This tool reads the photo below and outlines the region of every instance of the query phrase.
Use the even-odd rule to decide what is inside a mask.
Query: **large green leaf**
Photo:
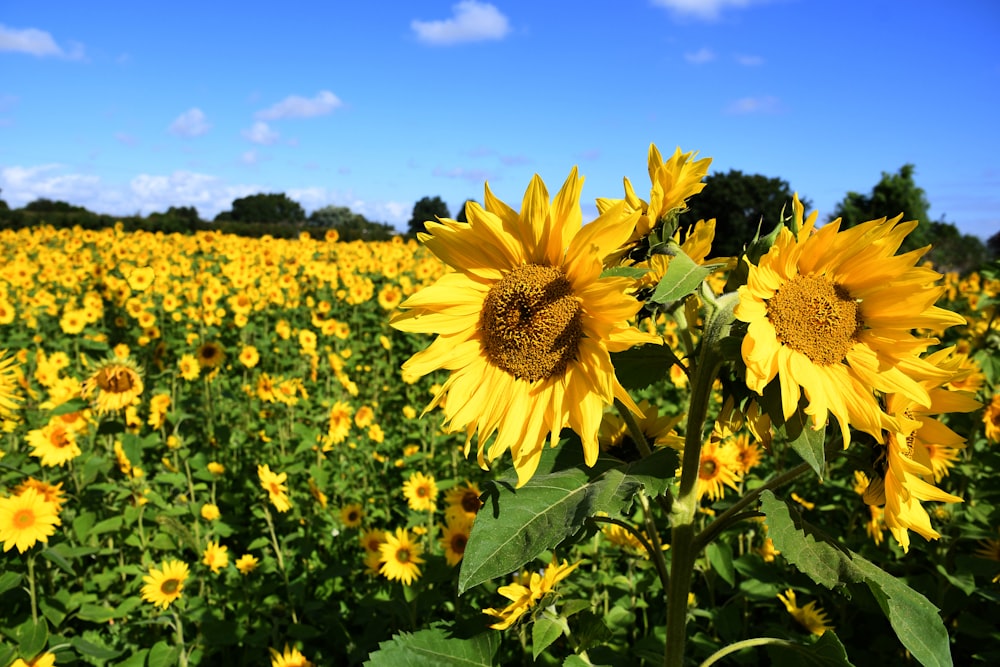
[[[509,574],[579,531],[588,519],[598,512],[618,515],[630,507],[634,494],[655,477],[644,470],[641,476],[628,475],[629,466],[610,458],[600,458],[592,469],[580,462],[580,447],[573,441],[564,441],[556,450],[546,450],[537,473],[520,489],[515,488],[516,477],[505,477],[489,487],[484,496],[484,506],[478,514],[463,558],[459,579],[459,593],[486,581]],[[662,454],[658,459],[661,466],[670,455]],[[665,488],[661,479],[657,487]]]
[[[696,263],[678,247],[675,247],[676,253],[672,257],[663,278],[659,282],[650,300],[655,303],[662,304],[669,304],[696,291],[702,282],[719,265],[709,265],[703,266]]]
[[[922,595],[860,556],[844,548],[826,536],[804,532],[801,517],[785,503],[779,500],[769,490],[761,493],[761,507],[766,516],[769,536],[784,558],[815,581],[829,588],[846,583],[863,583],[869,588],[885,614],[900,641],[920,663],[928,667],[946,667],[952,664],[948,634],[936,607]]]
[[[610,357],[615,370],[615,374],[619,381],[626,389],[635,390],[644,388],[668,376],[670,368],[678,361],[675,353],[666,345],[658,345],[648,344],[631,348],[622,352],[612,353]]]
[[[500,634],[495,631],[485,632],[466,639],[450,636],[447,631],[441,628],[431,628],[412,633],[401,632],[388,641],[380,642],[378,650],[370,654],[364,665],[371,667],[473,667],[477,665],[488,666],[493,665],[493,658],[499,646]]]
[[[779,383],[777,378],[766,387],[762,400],[762,407],[772,418],[775,443],[789,445],[822,478],[825,472],[825,428],[817,430],[813,428],[804,410],[806,403],[803,397],[796,411],[786,420],[782,415]]]

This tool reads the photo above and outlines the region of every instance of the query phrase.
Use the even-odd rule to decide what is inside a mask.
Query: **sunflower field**
[[[536,176],[518,210],[486,192],[485,205],[469,204],[468,221],[435,220],[418,239],[342,243],[335,235],[251,239],[205,231],[189,235],[41,227],[0,231],[0,544],[0,665],[524,665],[996,664],[1000,656],[1000,346],[1000,264],[961,277],[921,263],[922,250],[899,251],[914,224],[886,218],[846,229],[805,216],[797,200],[787,219],[769,222],[738,258],[711,258],[714,221],[685,219],[685,200],[698,194],[710,161],[679,151],[665,159],[651,147],[648,202],[628,184],[621,199],[598,199],[599,218],[583,224],[576,170],[553,198]]]

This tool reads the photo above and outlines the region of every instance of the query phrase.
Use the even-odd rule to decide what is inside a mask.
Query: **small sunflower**
[[[356,528],[360,526],[364,517],[364,513],[361,504],[357,503],[351,503],[342,507],[340,511],[340,517],[345,526],[349,528]]]
[[[425,562],[421,557],[423,550],[422,546],[410,538],[409,530],[402,528],[397,528],[395,533],[386,533],[385,542],[379,546],[380,559],[382,563],[380,573],[392,582],[398,580],[408,587],[412,582],[421,576],[419,565]]]
[[[242,575],[246,576],[257,568],[259,564],[259,559],[251,554],[243,554],[235,563],[235,567]]]
[[[420,472],[414,472],[403,485],[403,492],[411,509],[417,511],[434,511],[436,507],[436,501],[438,490],[433,476],[426,476]]]
[[[217,505],[213,503],[207,503],[202,506],[200,513],[201,517],[207,521],[214,521],[221,517],[221,513]]]
[[[203,553],[202,563],[210,568],[214,575],[227,566],[229,561],[228,551],[228,547],[219,545],[218,541],[209,541]]]
[[[983,413],[984,432],[988,442],[995,444],[1000,443],[1000,394],[996,394],[992,398]]]
[[[16,659],[9,667],[54,667],[56,663],[55,664],[56,654],[49,652],[44,652],[29,660],[22,658]]]
[[[142,599],[155,605],[165,609],[173,602],[181,597],[185,582],[189,575],[189,569],[187,564],[179,560],[173,559],[163,562],[161,568],[151,567],[148,575],[143,576],[144,585],[141,590]]]
[[[201,368],[196,357],[191,354],[183,354],[178,362],[178,369],[183,380],[192,381],[199,377]]]
[[[40,429],[34,429],[28,432],[27,441],[32,450],[31,455],[39,458],[42,466],[61,466],[81,455],[82,451],[78,445],[75,431],[65,426],[60,420],[56,419]]]
[[[289,648],[286,643],[282,654],[272,648],[268,648],[271,654],[271,667],[314,667],[314,663],[306,659],[304,655],[294,648]]]
[[[47,543],[49,536],[55,533],[56,527],[61,524],[56,503],[47,501],[45,494],[33,487],[28,487],[16,496],[0,497],[0,539],[4,544],[4,553],[16,546],[19,552],[23,553],[38,542]]]
[[[269,465],[258,465],[257,470],[260,483],[263,489],[268,492],[270,502],[272,503],[279,512],[287,512],[292,506],[287,494],[287,488],[285,484],[288,474],[283,472],[279,474],[275,473],[270,470]]]
[[[539,176],[532,179],[517,213],[485,188],[485,208],[471,201],[466,207],[468,223],[447,219],[427,223],[427,232],[417,236],[431,252],[454,270],[404,301],[390,323],[397,329],[414,333],[438,333],[436,341],[403,364],[404,381],[443,368],[452,373],[427,409],[433,409],[448,395],[443,408],[448,429],[467,432],[466,454],[474,436],[478,435],[478,459],[483,467],[510,449],[520,487],[535,474],[546,439],[555,447],[564,426],[573,429],[581,438],[586,464],[593,466],[599,454],[598,433],[603,409],[617,398],[637,414],[639,410],[617,379],[609,355],[641,343],[661,343],[661,337],[640,332],[627,322],[642,305],[626,291],[633,281],[622,277],[601,277],[604,258],[628,240],[639,214],[623,215],[624,203],[614,206],[584,227],[579,203],[583,180],[574,169],[553,201]]]
[[[18,409],[21,398],[18,391],[20,386],[18,379],[19,364],[16,357],[7,355],[7,350],[0,350],[0,417],[9,416]]]
[[[829,618],[824,610],[817,606],[817,601],[811,601],[801,608],[797,605],[795,593],[792,589],[787,589],[783,595],[779,593],[777,597],[781,600],[789,613],[800,625],[813,634],[819,636],[832,629]]]
[[[385,543],[385,531],[378,529],[370,529],[363,532],[359,539],[363,547],[368,554],[374,553],[379,554],[381,544]]]
[[[212,341],[206,341],[196,349],[195,357],[200,367],[206,369],[215,369],[225,360],[225,351],[221,345]]]
[[[788,419],[797,410],[802,392],[809,404],[805,409],[817,430],[824,427],[830,413],[839,421],[845,447],[850,442],[849,425],[866,432],[882,443],[883,429],[892,428],[891,419],[881,409],[876,393],[904,393],[916,404],[928,405],[928,392],[911,377],[913,369],[926,371],[930,365],[916,357],[935,339],[917,338],[911,332],[915,329],[939,330],[966,322],[961,316],[933,305],[945,288],[934,285],[942,276],[931,269],[916,264],[927,249],[895,255],[904,239],[917,225],[916,221],[900,223],[901,217],[873,220],[842,231],[838,219],[815,230],[816,212],[803,222],[803,207],[795,196],[792,207],[799,234],[782,227],[771,249],[754,265],[750,265],[747,284],[740,287],[735,317],[749,325],[741,346],[748,387],[759,394],[777,377],[783,416]]]
[[[738,491],[737,482],[739,478],[738,470],[739,466],[736,456],[736,449],[728,443],[722,444],[713,439],[711,439],[702,446],[697,485],[699,499],[707,495],[711,501],[715,501],[723,498],[725,485]]]
[[[88,399],[96,394],[95,400],[97,412],[102,414],[121,410],[129,406],[142,394],[144,387],[138,367],[133,360],[116,358],[101,363],[93,374],[82,384],[81,397]]]
[[[247,368],[254,368],[259,362],[260,357],[257,348],[251,345],[249,345],[242,348],[238,358],[241,364],[242,364]]]
[[[475,518],[483,504],[479,497],[483,494],[477,484],[468,481],[450,488],[445,494],[446,511],[445,509],[446,520],[450,521],[454,517],[465,517],[471,519]]]
[[[444,550],[446,560],[450,566],[454,566],[461,562],[469,539],[473,523],[472,519],[462,516],[449,521],[442,528],[442,535],[439,542]]]

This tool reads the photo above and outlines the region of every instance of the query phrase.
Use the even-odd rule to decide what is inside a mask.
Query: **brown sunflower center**
[[[35,515],[32,509],[28,508],[24,508],[15,512],[12,518],[14,526],[21,529],[28,528],[35,524]]]
[[[122,367],[108,367],[100,370],[96,377],[96,382],[102,391],[113,393],[124,393],[132,390],[135,385],[135,374],[129,369]]]
[[[526,265],[513,270],[491,288],[484,301],[480,322],[484,352],[491,363],[517,378],[531,382],[561,376],[569,363],[577,358],[578,347],[583,335],[581,304],[573,293],[571,284],[561,269],[537,265]]]
[[[481,507],[482,503],[478,495],[473,491],[469,491],[464,493],[461,500],[461,505],[464,511],[468,513],[477,513]]]
[[[452,551],[459,554],[464,554],[468,540],[468,536],[463,533],[458,533],[453,535],[450,544]]]
[[[699,477],[703,479],[711,479],[715,476],[718,466],[715,460],[711,459],[706,459],[701,462],[699,470]]]
[[[171,595],[175,593],[179,590],[180,585],[180,581],[175,578],[171,578],[163,581],[161,585],[161,592],[167,595]]]
[[[404,564],[408,563],[411,559],[411,555],[409,549],[401,548],[396,551],[396,559],[398,563]]]
[[[767,301],[767,315],[774,326],[779,342],[805,355],[814,363],[825,366],[840,363],[855,343],[863,325],[859,305],[844,287],[834,283],[823,276],[798,276],[783,285],[773,297]]]

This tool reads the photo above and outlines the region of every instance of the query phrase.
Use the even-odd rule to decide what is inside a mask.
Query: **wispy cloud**
[[[754,55],[738,54],[735,57],[736,62],[742,66],[753,67],[762,65],[765,61],[762,57]]]
[[[676,17],[691,18],[711,21],[718,19],[724,9],[733,8],[743,8],[755,4],[761,4],[768,0],[652,0],[652,4],[670,9]]]
[[[50,33],[35,28],[15,29],[0,23],[0,51],[8,51],[24,53],[40,57],[52,56],[75,60],[80,60],[85,57],[83,44],[71,43],[68,49],[60,47]]]
[[[322,90],[314,98],[307,98],[296,95],[292,95],[266,109],[256,112],[254,117],[258,120],[269,121],[292,118],[309,118],[328,114],[343,105],[342,101],[329,90]]]
[[[506,166],[518,166],[530,164],[533,162],[528,156],[520,155],[500,156],[500,162]]]
[[[199,108],[195,107],[188,110],[179,115],[170,125],[168,129],[171,133],[178,136],[191,138],[203,135],[212,127],[207,121],[207,117]]]
[[[760,96],[752,97],[744,97],[736,100],[727,107],[726,112],[735,115],[739,115],[759,113],[768,114],[778,113],[784,110],[779,99],[773,96]]]
[[[240,160],[244,164],[250,166],[254,166],[258,163],[259,159],[258,152],[254,149],[246,151],[241,155]]]
[[[452,6],[453,16],[449,19],[425,21],[414,19],[410,24],[419,41],[433,45],[450,45],[460,43],[502,39],[510,32],[509,21],[494,5],[473,0],[464,0]]]
[[[694,52],[686,52],[683,57],[688,63],[695,64],[704,64],[715,60],[716,54],[711,50],[703,46],[702,48]]]
[[[134,136],[128,133],[124,132],[116,132],[113,137],[120,143],[124,145],[130,146],[134,146],[138,144],[138,139]]]
[[[251,128],[243,130],[242,134],[245,138],[254,143],[264,145],[270,145],[276,142],[279,137],[279,133],[271,129],[267,123],[262,121],[256,121]]]
[[[487,170],[481,169],[471,169],[460,167],[445,169],[437,166],[432,172],[434,176],[465,180],[480,184],[485,181],[496,180],[493,174]]]

